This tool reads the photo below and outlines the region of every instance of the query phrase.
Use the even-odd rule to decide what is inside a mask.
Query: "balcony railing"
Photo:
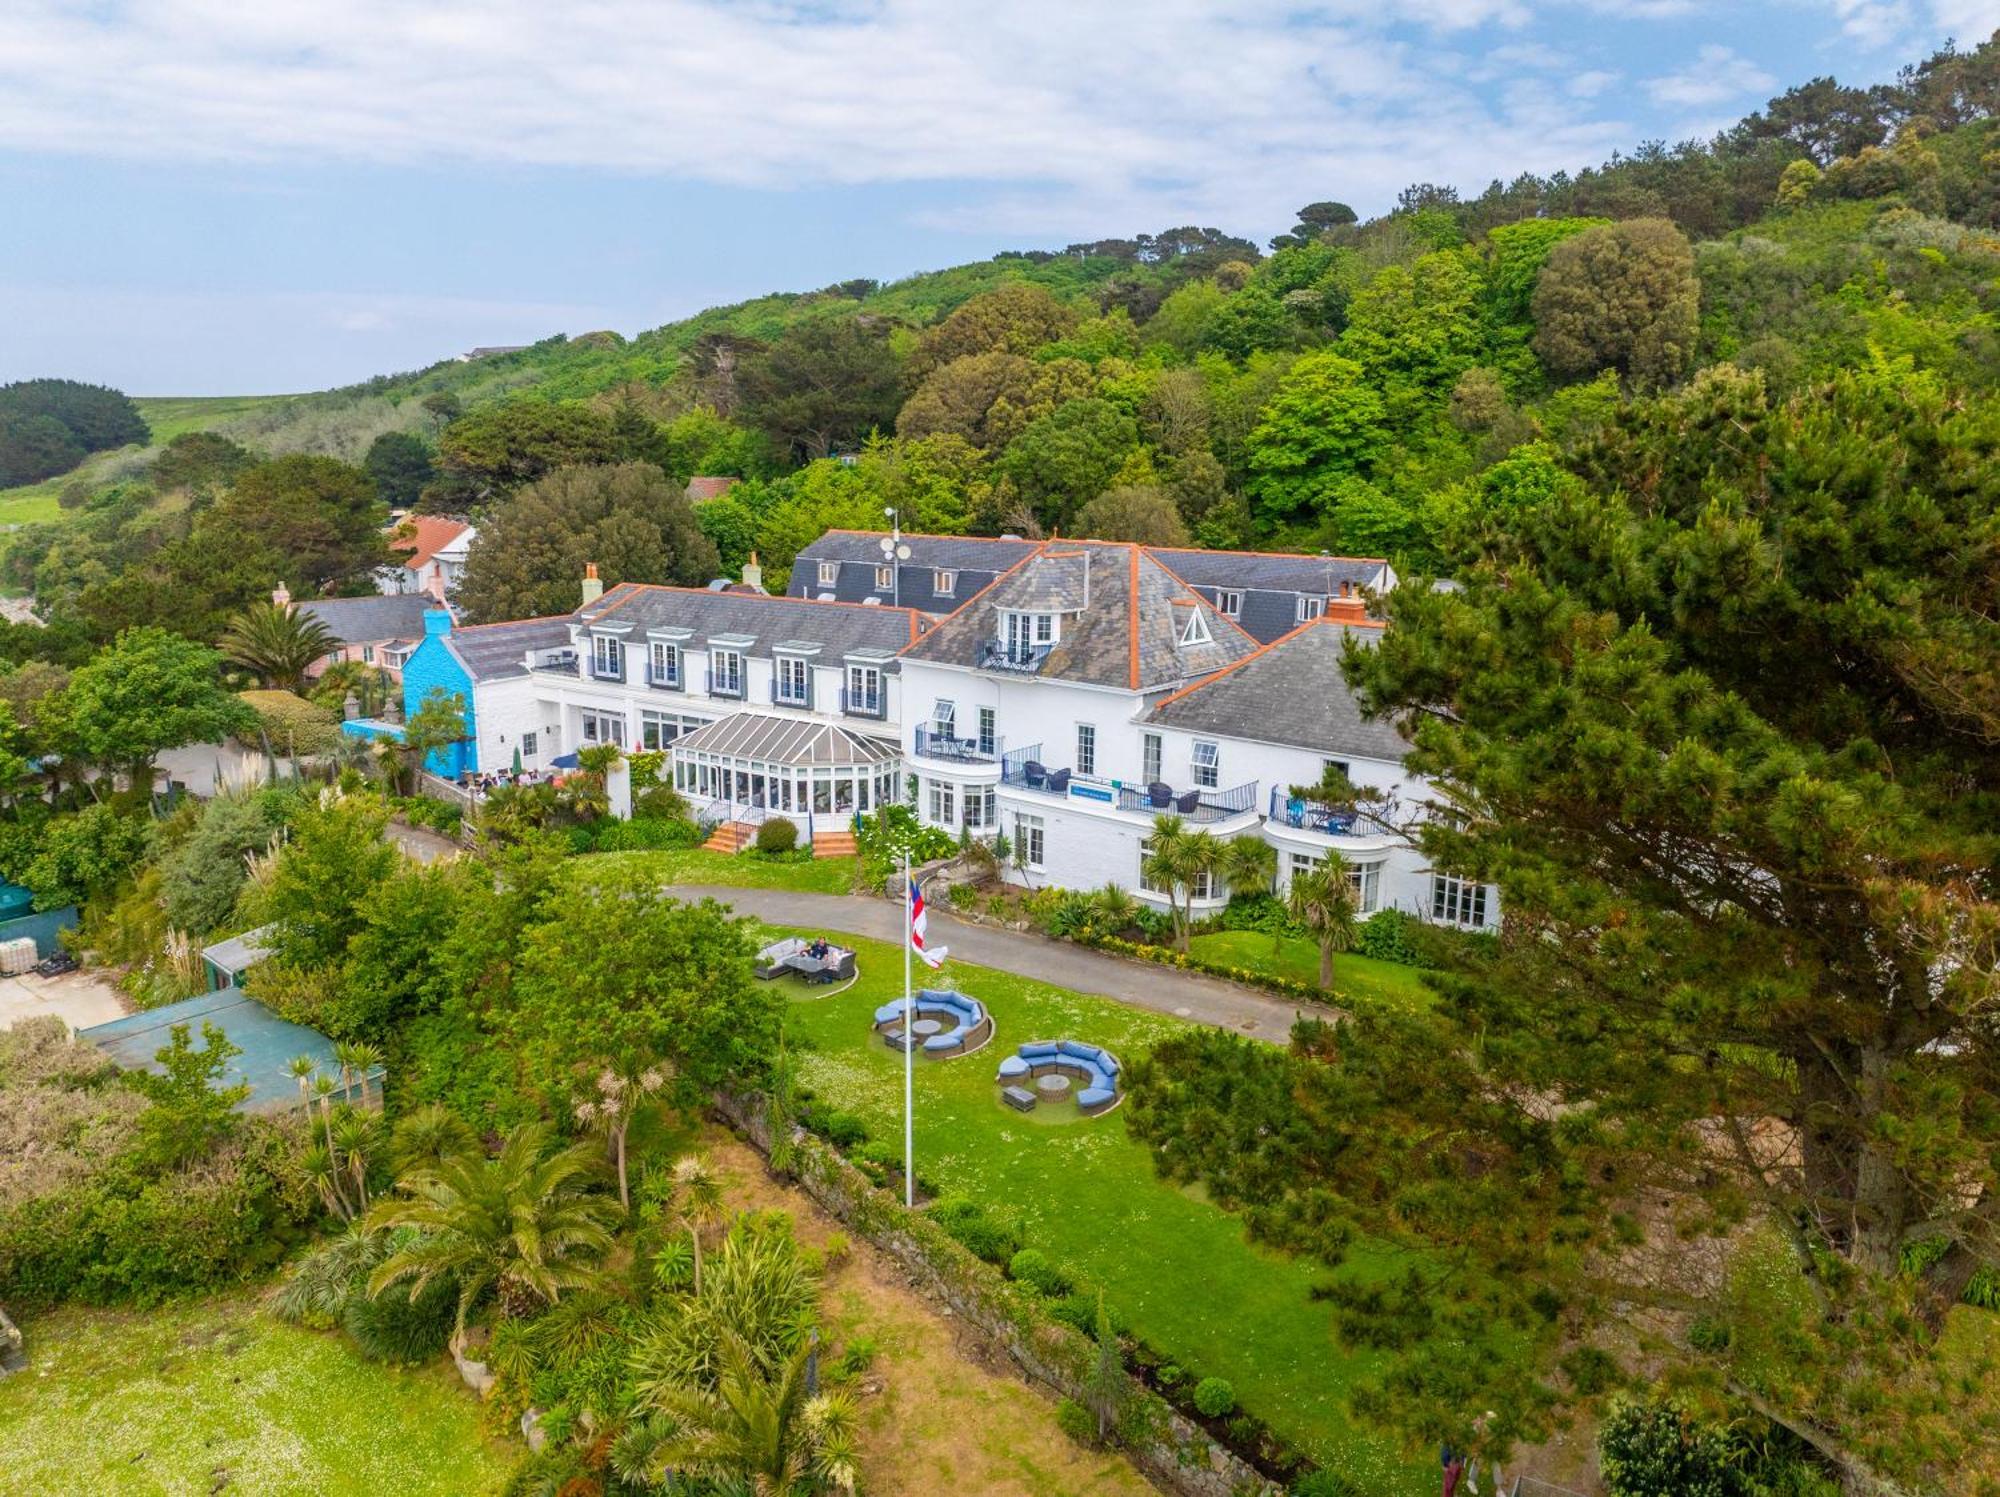
[[[615,671],[599,669],[595,661],[591,661],[588,673],[589,678],[595,680],[621,683],[626,680],[626,675],[623,669]]]
[[[774,706],[811,710],[813,703],[813,696],[810,686],[803,689],[789,691],[782,682],[774,680],[770,689],[769,699]]]
[[[1352,831],[1357,821],[1357,814],[1352,806],[1339,806],[1286,794],[1282,788],[1273,786],[1268,817],[1274,825],[1344,836]]]
[[[1053,646],[1047,645],[1036,646],[1024,651],[1010,650],[998,641],[990,640],[983,644],[979,663],[982,668],[1026,674],[1037,674]]]
[[[886,691],[881,687],[871,690],[859,690],[843,687],[841,691],[841,710],[845,715],[881,719],[886,717]]]
[[[1254,781],[1226,790],[1199,788],[1176,791],[1167,786],[1137,787],[1092,775],[1080,775],[1067,768],[1050,768],[1040,761],[1041,744],[1005,753],[1002,758],[1002,783],[1012,787],[1141,814],[1175,814],[1192,823],[1220,822],[1256,810],[1259,785]]]
[[[646,675],[647,684],[655,689],[679,691],[684,689],[683,678],[681,671],[662,671],[648,667]]]
[[[919,726],[915,730],[914,749],[918,756],[945,761],[978,764],[992,764],[998,759],[997,744],[982,746],[977,740],[939,731],[934,727]]]
[[[708,695],[716,697],[731,697],[741,699],[745,694],[743,677],[739,676],[718,678],[718,674],[712,669],[706,672],[706,690]]]
[[[532,668],[536,671],[575,677],[579,676],[579,663],[574,656],[567,658],[549,658],[536,663]]]

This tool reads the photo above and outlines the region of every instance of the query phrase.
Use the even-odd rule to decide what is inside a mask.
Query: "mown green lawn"
[[[1311,941],[1244,931],[1226,931],[1192,937],[1191,950],[1209,960],[1252,970],[1259,970],[1309,984],[1318,982],[1319,952]],[[1417,968],[1344,952],[1333,959],[1335,1000],[1371,1001],[1394,1007],[1428,1006],[1433,999]]]
[[[998,1061],[1026,1039],[1072,1037],[1103,1045],[1127,1059],[1182,1029],[1183,1022],[999,972],[952,961],[942,977],[989,1005],[996,1038],[974,1056],[917,1063],[917,1168],[944,1192],[966,1194],[1018,1217],[1025,1239],[1090,1284],[1101,1285],[1140,1337],[1194,1372],[1230,1379],[1242,1404],[1297,1444],[1348,1475],[1358,1490],[1385,1497],[1435,1492],[1435,1469],[1352,1422],[1344,1402],[1346,1390],[1368,1363],[1335,1343],[1328,1312],[1307,1295],[1326,1270],[1250,1245],[1237,1219],[1155,1177],[1147,1151],[1128,1136],[1123,1109],[1084,1120],[1067,1104],[1018,1115],[1001,1104],[993,1078]],[[857,940],[861,977],[853,987],[827,998],[792,984],[792,1029],[811,1048],[801,1061],[805,1080],[823,1100],[861,1116],[879,1139],[901,1140],[902,1061],[872,1034],[872,1012],[901,991],[902,957],[894,946]],[[1354,1272],[1383,1274],[1390,1261],[1362,1254]]]
[[[134,402],[152,430],[154,445],[162,445],[189,431],[209,429],[229,419],[293,399],[290,395],[266,395],[262,396],[210,397],[135,397]]]
[[[232,1492],[266,1494],[397,1494],[401,1497],[495,1493],[515,1463],[515,1453],[481,1432],[479,1402],[445,1362],[409,1372],[364,1361],[345,1338],[286,1326],[269,1317],[253,1295],[239,1294],[139,1312],[67,1310],[26,1323],[29,1367],[0,1383],[0,1489],[46,1497]]]
[[[35,484],[0,489],[0,527],[43,522],[57,518],[62,513],[58,500],[61,487],[72,475],[64,475]]]
[[[855,857],[821,858],[799,862],[766,860],[749,853],[729,854],[698,848],[591,854],[581,861],[584,867],[614,864],[646,868],[663,884],[791,889],[802,892],[841,894],[851,891],[856,861]]]

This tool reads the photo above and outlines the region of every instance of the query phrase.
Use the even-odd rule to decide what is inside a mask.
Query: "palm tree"
[[[288,1062],[287,1071],[298,1083],[300,1091],[300,1113],[309,1132],[311,1124],[312,1081],[318,1065],[310,1054],[301,1054],[294,1057]]]
[[[310,696],[313,701],[339,714],[344,711],[346,699],[353,696],[360,716],[377,717],[389,700],[391,683],[387,673],[379,667],[356,660],[340,660],[328,666],[315,681]]]
[[[742,1485],[759,1497],[822,1491],[852,1492],[857,1476],[854,1443],[855,1408],[844,1395],[812,1393],[808,1386],[809,1344],[803,1342],[775,1369],[762,1364],[742,1337],[729,1335],[720,1350],[720,1374],[713,1389],[694,1382],[653,1391],[653,1416],[629,1429],[613,1448],[613,1467],[622,1479],[637,1484],[665,1485],[669,1478]]]
[[[1108,883],[1092,897],[1094,913],[1103,923],[1106,931],[1116,934],[1133,924],[1139,904],[1129,891],[1115,883]]]
[[[1142,872],[1147,883],[1167,893],[1174,922],[1176,948],[1184,953],[1189,948],[1194,892],[1204,876],[1212,876],[1217,866],[1220,846],[1208,831],[1190,829],[1180,817],[1163,814],[1154,818],[1152,837],[1146,843]]]
[[[596,1093],[576,1105],[575,1114],[580,1125],[602,1129],[616,1167],[621,1207],[630,1212],[627,1164],[627,1137],[634,1118],[648,1099],[665,1085],[672,1071],[667,1063],[640,1063],[628,1061],[624,1066],[606,1064],[595,1078]]]
[[[439,1278],[457,1283],[458,1293],[454,1346],[462,1346],[468,1317],[488,1292],[496,1292],[502,1313],[511,1317],[556,1303],[564,1293],[598,1281],[596,1262],[612,1245],[618,1205],[589,1188],[599,1167],[588,1144],[550,1152],[551,1129],[538,1122],[515,1130],[494,1159],[461,1153],[400,1179],[395,1195],[377,1202],[366,1218],[371,1230],[411,1226],[421,1234],[412,1244],[396,1252],[370,1275],[366,1289],[371,1298],[405,1279],[414,1298]]]
[[[1319,866],[1292,874],[1286,903],[1292,917],[1305,926],[1318,945],[1320,956],[1318,983],[1321,989],[1331,989],[1334,953],[1351,949],[1356,937],[1357,900],[1346,861],[1338,853],[1330,853]]]
[[[1226,882],[1232,895],[1243,893],[1269,893],[1275,876],[1277,864],[1276,850],[1259,836],[1253,834],[1238,837],[1223,844],[1220,850],[1218,870]]]
[[[364,1041],[337,1042],[332,1049],[340,1068],[340,1084],[343,1100],[350,1100],[354,1084],[359,1083],[362,1106],[367,1106],[370,1098],[369,1073],[382,1063],[383,1055],[380,1049]]]
[[[433,1102],[406,1113],[395,1122],[390,1144],[390,1161],[398,1179],[436,1168],[448,1159],[472,1153],[477,1147],[477,1136],[469,1124],[443,1104]]]
[[[701,1295],[703,1281],[702,1232],[721,1219],[724,1212],[721,1177],[703,1157],[690,1153],[676,1161],[671,1173],[673,1211],[687,1230],[693,1255],[693,1293]]]
[[[234,617],[218,642],[225,658],[256,673],[269,686],[299,691],[311,666],[338,649],[340,643],[318,619],[301,613],[292,605],[259,600]]]

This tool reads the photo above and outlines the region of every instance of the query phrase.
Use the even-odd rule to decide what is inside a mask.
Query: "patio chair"
[[[1298,798],[1294,798],[1288,801],[1286,809],[1286,816],[1287,824],[1293,828],[1303,828],[1307,809],[1304,801]]]
[[[1024,766],[1023,770],[1025,782],[1032,788],[1042,789],[1047,781],[1048,773],[1044,765],[1037,761],[1030,760]]]
[[[1164,810],[1172,806],[1174,795],[1172,787],[1164,782],[1154,781],[1147,786],[1147,795],[1152,808]]]
[[[1190,814],[1196,810],[1200,803],[1200,790],[1190,790],[1180,795],[1176,803],[1176,810],[1183,815]]]
[[[1066,793],[1071,779],[1071,771],[1067,768],[1057,771],[1048,778],[1048,790],[1060,794]]]

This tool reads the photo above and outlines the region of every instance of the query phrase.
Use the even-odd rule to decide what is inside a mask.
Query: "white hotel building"
[[[1170,811],[1224,839],[1257,835],[1277,849],[1280,880],[1337,850],[1351,867],[1364,914],[1392,906],[1435,920],[1480,928],[1498,923],[1497,893],[1434,869],[1393,825],[1407,821],[1425,794],[1403,771],[1404,742],[1389,724],[1363,719],[1338,667],[1345,639],[1373,634],[1363,597],[1396,581],[1383,561],[1145,548],[1115,543],[903,536],[911,554],[895,570],[881,560],[878,536],[832,531],[795,560],[792,596],[621,584],[559,618],[450,630],[441,618],[426,643],[445,667],[406,678],[407,711],[430,685],[469,681],[473,735],[460,764],[477,771],[557,765],[595,741],[669,750],[676,784],[705,815],[741,823],[787,815],[817,841],[842,846],[851,817],[903,796],[927,823],[983,837],[1003,830],[1018,852],[1008,877],[1034,885],[1089,889],[1115,883],[1158,905],[1166,896],[1143,885],[1142,849],[1156,815]],[[1386,798],[1357,817],[1292,791],[1319,782],[1329,762]],[[1220,907],[1227,889],[1197,890],[1196,911]]]

